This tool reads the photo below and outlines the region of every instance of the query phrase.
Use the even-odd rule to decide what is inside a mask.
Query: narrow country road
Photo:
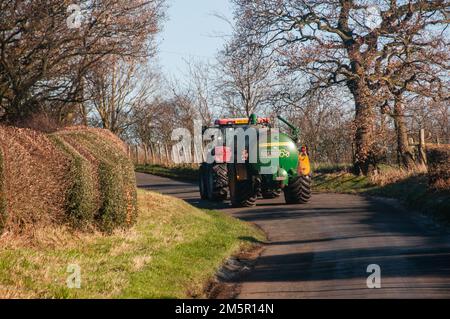
[[[397,208],[390,203],[354,195],[330,194],[314,194],[311,202],[305,205],[285,205],[282,198],[274,200],[259,200],[257,207],[237,209],[200,200],[197,185],[155,176],[137,173],[138,186],[144,188],[181,198],[196,206],[219,209],[243,220],[257,224],[267,233],[269,242],[265,247],[253,270],[241,280],[239,298],[439,298],[450,298],[450,235],[418,215]],[[366,283],[368,275],[367,266],[374,263],[381,267],[381,289],[368,289]]]

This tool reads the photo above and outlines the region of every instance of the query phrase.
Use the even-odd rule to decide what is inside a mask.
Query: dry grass
[[[1,234],[6,223],[7,219],[7,210],[6,212],[7,205],[6,192],[5,188],[4,171],[4,166],[3,151],[1,145],[0,146],[0,234]]]
[[[422,166],[418,166],[414,169],[409,170],[401,168],[395,167],[384,167],[380,173],[369,176],[369,180],[375,185],[379,186],[383,186],[396,183],[403,180],[413,177],[418,175],[425,174],[427,171],[426,167]]]

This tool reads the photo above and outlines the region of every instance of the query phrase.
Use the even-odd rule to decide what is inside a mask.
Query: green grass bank
[[[110,234],[101,233],[73,232],[70,228],[58,227],[50,227],[39,231],[32,245],[19,239],[0,243],[0,298],[172,298],[203,297],[205,286],[213,276],[226,258],[244,249],[249,249],[256,242],[264,239],[263,234],[253,226],[218,212],[198,209],[181,200],[150,192],[139,190],[138,195],[139,214],[135,225],[129,229],[116,230]],[[69,289],[66,282],[70,274],[67,267],[74,264],[80,268],[81,289]]]

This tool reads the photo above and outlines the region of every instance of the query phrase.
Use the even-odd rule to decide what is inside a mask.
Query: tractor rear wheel
[[[236,173],[234,167],[229,170],[229,186],[231,203],[233,207],[250,207],[255,206],[257,198],[257,194],[252,179],[250,179],[239,181],[237,179]]]
[[[285,200],[287,204],[301,204],[306,203],[310,200],[311,196],[311,176],[307,175],[308,176],[298,176],[293,178],[288,185],[284,188]]]
[[[206,176],[205,183],[206,189],[207,199],[214,201],[222,201],[227,199],[228,195],[228,187],[227,164],[220,164],[214,163],[216,164],[208,165],[206,167]]]

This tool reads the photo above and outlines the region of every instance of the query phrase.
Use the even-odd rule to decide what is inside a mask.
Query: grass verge
[[[201,210],[193,207],[181,200],[150,192],[138,190],[138,199],[140,210],[136,224],[128,230],[116,230],[112,234],[71,232],[68,228],[58,227],[41,230],[32,246],[17,239],[0,240],[0,298],[167,298],[202,297],[205,285],[226,258],[242,249],[251,247],[255,242],[264,239],[263,234],[253,226],[218,212]],[[69,275],[68,266],[73,264],[80,265],[81,289],[69,289],[65,283]]]

